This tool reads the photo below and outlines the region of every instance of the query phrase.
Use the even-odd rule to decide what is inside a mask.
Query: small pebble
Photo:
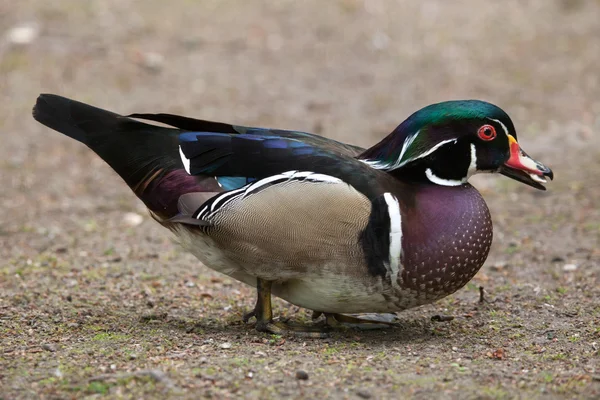
[[[390,37],[387,34],[383,32],[379,31],[374,34],[372,38],[372,44],[375,49],[379,50],[383,50],[388,47],[388,46],[391,41]]]
[[[508,265],[507,261],[501,260],[496,262],[490,267],[494,270],[498,271],[503,269],[507,267]]]
[[[309,376],[307,372],[303,370],[297,370],[295,375],[297,380],[308,380],[309,378]]]
[[[372,396],[370,392],[364,389],[359,389],[357,392],[357,394],[360,398],[367,399],[371,398]]]
[[[565,264],[563,267],[563,271],[567,272],[571,272],[577,270],[578,266],[575,264]]]
[[[142,65],[148,70],[152,72],[159,72],[163,68],[164,62],[164,57],[162,54],[155,52],[147,52],[142,55]]]
[[[230,349],[232,346],[232,344],[228,342],[224,342],[226,343],[222,343],[219,347],[222,349]]]
[[[140,215],[136,213],[130,212],[124,214],[123,221],[124,223],[129,226],[136,226],[140,225],[143,221],[143,217]]]
[[[42,349],[43,349],[50,352],[56,352],[56,348],[53,344],[49,343],[45,343],[42,345]]]
[[[26,45],[32,42],[38,37],[39,33],[39,28],[32,24],[25,24],[23,25],[16,26],[9,30],[7,34],[7,38],[9,42],[18,45]]]

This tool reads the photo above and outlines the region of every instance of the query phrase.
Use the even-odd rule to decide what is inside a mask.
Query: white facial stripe
[[[466,174],[465,178],[458,180],[446,179],[436,176],[430,168],[426,169],[425,173],[427,178],[432,182],[440,185],[449,186],[458,186],[466,183],[471,176],[479,172],[477,169],[477,157],[476,148],[475,144],[471,143],[470,146],[470,162]]]
[[[183,152],[181,146],[179,146],[179,150],[180,156],[186,172],[191,175],[190,170],[190,160],[186,158],[186,157]]]
[[[390,219],[390,230],[389,234],[390,238],[389,257],[389,264],[392,286],[398,286],[398,276],[400,272],[400,262],[402,247],[402,227],[399,203],[395,196],[390,193],[384,193],[384,199],[388,207],[388,212]]]
[[[403,157],[405,153],[408,148],[416,138],[420,131],[417,132],[408,137],[404,142],[399,156],[397,160],[392,163],[388,163],[383,161],[373,160],[360,160],[363,162],[376,169],[392,170],[398,168],[406,163],[400,163],[400,161]]]
[[[417,131],[414,135],[410,136],[405,142],[402,148],[400,155],[397,160],[393,163],[386,163],[381,161],[373,160],[360,160],[367,164],[376,169],[394,170],[414,161],[425,157],[429,155],[438,149],[442,146],[451,143],[456,143],[458,139],[450,139],[442,141],[437,144],[426,151],[418,155],[408,159],[401,162],[402,159],[409,146],[411,145],[420,131]]]
[[[430,168],[428,168],[425,172],[427,179],[428,179],[433,183],[444,186],[459,186],[465,183],[466,183],[467,179],[466,178],[462,180],[449,180],[438,177],[434,174]]]
[[[360,161],[370,166],[375,169],[386,169],[389,164],[376,160],[361,159]]]
[[[499,120],[498,119],[488,118],[490,120],[497,122],[502,127],[504,131],[507,136],[509,135],[509,132],[505,124]]]
[[[458,139],[448,139],[437,144],[425,152],[415,157],[409,159],[403,162],[395,168],[398,168],[408,163],[427,156],[435,151],[442,146],[449,143],[456,143]]]
[[[405,140],[400,154],[395,164],[399,164],[409,146],[412,144],[420,132],[421,131],[418,131]]]

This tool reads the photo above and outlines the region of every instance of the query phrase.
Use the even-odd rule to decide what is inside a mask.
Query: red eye
[[[493,140],[496,136],[496,132],[495,128],[491,125],[486,124],[486,125],[481,126],[478,131],[478,135],[481,139],[485,141],[489,141]]]

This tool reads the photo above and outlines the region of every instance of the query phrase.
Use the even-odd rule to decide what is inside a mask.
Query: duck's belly
[[[411,293],[391,293],[390,288],[386,288],[379,282],[372,280],[368,283],[345,276],[336,276],[334,277],[318,277],[311,279],[293,280],[273,286],[273,294],[293,304],[312,310],[333,313],[365,313],[372,312],[377,313],[401,311],[421,304],[418,298]]]
[[[332,262],[315,265],[306,265],[302,274],[290,274],[277,266],[263,265],[261,269],[271,271],[273,283],[272,294],[300,307],[322,312],[339,313],[396,312],[435,301],[440,297],[397,286],[392,287],[388,281],[378,276],[372,276],[348,267],[348,265]],[[184,228],[174,230],[181,245],[200,260],[206,266],[255,288],[257,276],[248,272],[246,268],[230,260],[211,238],[193,233]],[[348,273],[352,270],[356,273]],[[275,271],[279,272],[275,277]]]

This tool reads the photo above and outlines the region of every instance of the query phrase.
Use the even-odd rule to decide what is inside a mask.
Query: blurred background
[[[30,111],[39,92],[57,93],[124,114],[164,112],[238,124],[308,131],[367,147],[386,135],[412,112],[431,103],[452,99],[479,98],[499,105],[513,118],[521,145],[530,155],[554,169],[556,178],[543,193],[499,176],[479,176],[472,179],[489,203],[495,225],[495,242],[490,258],[474,282],[490,289],[504,287],[511,296],[527,287],[533,295],[555,294],[558,287],[575,287],[571,303],[589,304],[598,294],[600,210],[600,0],[457,1],[315,0],[202,0],[196,1],[120,0],[0,1],[0,253],[5,311],[24,313],[14,301],[25,292],[39,293],[22,304],[59,304],[69,292],[116,307],[143,304],[137,293],[156,298],[161,290],[170,313],[219,319],[252,304],[252,291],[200,268],[192,257],[181,252],[151,220],[140,203],[115,173],[87,148],[34,122]],[[191,295],[174,301],[192,285],[204,286],[219,308],[214,310]]]
[[[1,184],[2,230],[11,231],[65,214],[91,215],[99,208],[110,211],[117,204],[140,211],[140,205],[103,162],[81,145],[35,123],[29,114],[38,92],[56,93],[125,114],[135,112],[166,112],[245,125],[311,131],[366,147],[382,138],[411,113],[428,104],[445,100],[476,98],[493,102],[507,111],[515,123],[522,147],[533,156],[553,168],[557,177],[545,195],[503,177],[475,177],[474,183],[500,205],[491,211],[501,225],[504,211],[537,221],[549,213],[557,224],[568,221],[589,224],[599,213],[587,191],[598,192],[600,105],[600,1],[586,0],[475,2],[354,0],[316,1],[258,1],[216,0],[163,2],[149,0],[55,1],[24,0],[17,3],[6,1],[0,2],[0,76]],[[598,243],[598,225],[587,227],[582,239]],[[11,246],[2,251],[19,255],[24,248]],[[566,231],[557,235],[562,243]]]

